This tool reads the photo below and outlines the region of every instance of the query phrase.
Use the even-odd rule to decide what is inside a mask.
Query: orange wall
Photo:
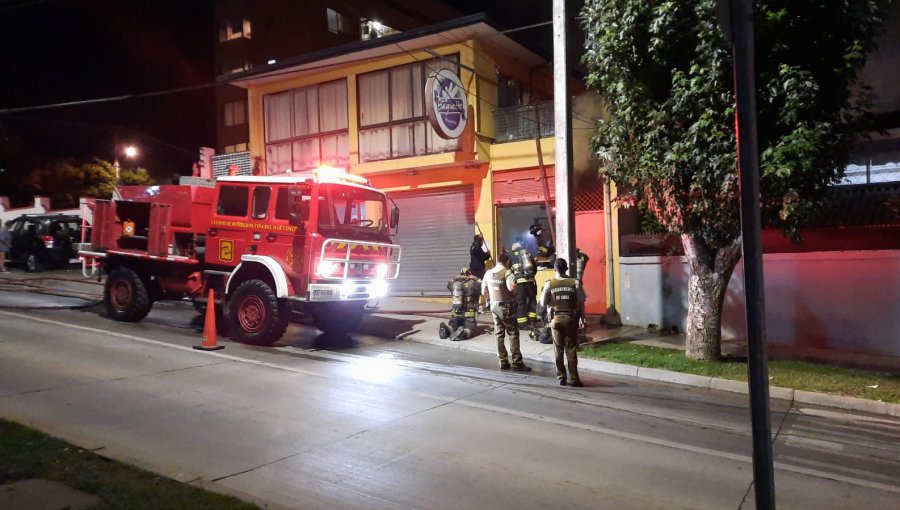
[[[605,314],[607,309],[606,292],[605,230],[603,216],[603,211],[575,212],[575,223],[577,246],[590,257],[584,273],[584,285],[587,296],[585,314]],[[574,264],[569,260],[570,269],[570,276],[574,276]]]

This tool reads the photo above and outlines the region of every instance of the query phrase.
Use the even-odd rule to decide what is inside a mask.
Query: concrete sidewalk
[[[415,298],[392,297],[381,300],[363,322],[359,331],[376,335],[420,342],[446,347],[486,353],[496,356],[496,343],[493,335],[486,330],[493,327],[490,314],[480,314],[477,318],[480,334],[474,338],[462,341],[441,340],[438,335],[439,324],[447,320],[450,308],[450,298]],[[749,394],[748,384],[744,382],[636,366],[580,357],[578,369],[739,393]],[[685,335],[667,333],[631,326],[611,328],[601,325],[599,316],[589,316],[586,329],[587,344],[608,341],[625,341],[651,346],[684,350]],[[900,417],[900,405],[865,399],[810,392],[788,388],[769,386],[770,398]],[[525,361],[555,363],[555,352],[552,344],[542,344],[525,334],[520,334],[520,347]],[[722,351],[739,359],[746,356],[746,342],[723,340]],[[900,366],[900,360],[881,360],[878,366]],[[796,354],[786,350],[769,349],[785,357]],[[873,361],[857,355],[856,364],[866,366],[867,361]],[[844,355],[840,360],[846,363],[848,353],[835,353]],[[400,333],[392,324],[402,325]]]

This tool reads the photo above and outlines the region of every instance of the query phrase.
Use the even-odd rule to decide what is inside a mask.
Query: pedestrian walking
[[[515,289],[516,289],[515,276],[512,271],[508,269],[510,262],[509,257],[506,253],[502,253],[498,256],[497,265],[485,274],[482,289],[482,295],[490,299],[494,326],[494,332],[497,343],[498,356],[501,369],[512,369],[518,371],[528,372],[532,369],[525,365],[523,361],[519,343],[519,329],[512,308]],[[508,334],[510,341],[510,348],[508,353],[505,344],[505,338]]]
[[[463,267],[458,274],[446,285],[451,292],[452,300],[451,316],[448,324],[442,322],[439,327],[439,335],[441,339],[448,339],[452,341],[465,340],[476,336],[478,332],[477,327],[476,310],[480,296],[481,281],[471,275],[470,269]]]
[[[469,269],[472,275],[479,279],[483,279],[486,268],[485,262],[491,259],[490,250],[486,248],[484,241],[481,235],[475,235],[471,246],[470,247],[470,260]]]
[[[568,264],[564,258],[557,258],[554,265],[556,272],[556,276],[546,282],[541,293],[540,301],[543,306],[549,307],[552,318],[550,322],[551,332],[555,349],[555,359],[559,384],[563,386],[570,384],[576,387],[583,386],[577,370],[578,322],[583,310],[585,299],[585,292],[576,279],[567,277]],[[567,371],[564,357],[568,364],[568,375],[571,379],[567,379]]]
[[[535,281],[536,268],[533,257],[529,251],[517,242],[512,245],[513,258],[511,258],[512,270],[516,277],[515,312],[519,330],[529,329],[534,338],[534,331],[537,320],[537,289]]]
[[[11,234],[6,223],[0,222],[0,272],[8,272],[6,266],[8,254],[11,248],[12,240]]]

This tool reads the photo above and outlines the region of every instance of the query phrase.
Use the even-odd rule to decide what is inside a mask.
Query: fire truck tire
[[[314,325],[328,336],[340,336],[345,335],[354,330],[358,327],[363,317],[365,301],[351,301],[349,302],[323,303],[318,304],[313,314]]]
[[[279,300],[268,284],[260,280],[252,279],[241,283],[230,297],[227,306],[228,310],[227,314],[230,334],[231,338],[239,342],[257,345],[271,345],[280,339],[285,333],[290,317],[290,308],[286,301]]]
[[[151,302],[148,291],[143,281],[135,271],[127,267],[117,267],[110,272],[106,280],[104,291],[104,304],[108,316],[114,320],[126,322],[137,322],[143,319],[149,312],[151,308]]]

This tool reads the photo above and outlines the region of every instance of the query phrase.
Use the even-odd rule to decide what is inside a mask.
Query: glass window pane
[[[336,82],[325,84],[319,87],[319,109],[321,132],[328,132],[343,129],[347,129],[348,125],[347,100],[347,92],[346,81]]]
[[[262,187],[256,187],[254,190],[253,196],[252,219],[266,219],[268,207],[271,194],[271,189],[266,186]]]
[[[423,68],[421,65],[417,65],[412,68],[412,89],[413,111],[413,116],[420,117],[425,115],[424,108],[424,95],[425,83],[423,75]]]
[[[292,160],[291,155],[291,143],[282,143],[280,144],[274,144],[266,146],[266,157],[267,173],[271,175],[285,174],[287,170],[291,169]]]
[[[411,117],[413,112],[412,103],[412,94],[411,79],[412,81],[411,65],[398,68],[392,69],[390,73],[391,81],[391,120],[395,121],[407,119]]]
[[[382,128],[369,129],[360,131],[359,140],[360,147],[359,148],[361,161],[374,161],[390,158],[390,129],[386,127]]]
[[[413,134],[414,138],[414,155],[423,155],[427,153],[426,138],[426,127],[427,121],[419,121],[414,124]]]
[[[279,93],[281,94],[267,95],[264,100],[266,131],[266,141],[268,142],[286,139],[292,137],[292,95],[289,93]]]
[[[249,189],[244,186],[229,186],[225,185],[220,187],[219,197],[217,207],[218,214],[229,216],[246,216],[248,207],[248,203]]]
[[[413,124],[403,124],[401,125],[392,127],[392,157],[403,157],[412,155],[413,147]]]
[[[293,91],[294,123],[294,136],[303,136],[315,131],[311,129],[307,102],[308,88],[298,89]]]
[[[365,126],[387,122],[390,120],[389,115],[389,102],[384,100],[388,97],[388,92],[389,88],[388,83],[389,78],[387,70],[382,72],[371,73],[358,77],[359,95],[359,105],[360,125]]]
[[[293,142],[293,162],[292,171],[298,171],[316,168],[320,164],[319,143],[319,138],[310,138],[308,139],[300,140]]]

